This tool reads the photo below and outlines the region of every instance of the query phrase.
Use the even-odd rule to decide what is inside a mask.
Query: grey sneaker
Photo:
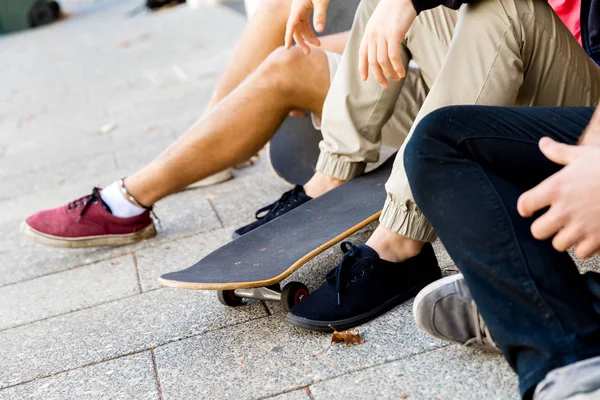
[[[545,378],[537,386],[533,398],[535,400],[595,400],[600,399],[600,356],[555,369],[548,373]]]
[[[456,274],[441,279],[430,284],[420,291],[414,302],[413,312],[416,323],[422,331],[443,340],[455,342],[478,349],[495,352],[500,352],[474,302],[466,285],[462,274]]]

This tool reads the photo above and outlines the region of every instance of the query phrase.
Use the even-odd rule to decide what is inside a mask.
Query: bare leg
[[[279,48],[270,55],[261,66],[162,154],[141,170],[126,179],[126,187],[142,204],[150,205],[190,184],[247,159],[258,151],[270,139],[292,108],[301,107],[320,114],[330,84],[328,58],[322,50],[314,49],[309,56],[304,55],[301,50],[294,48],[287,50]]]
[[[366,244],[375,250],[382,259],[393,262],[401,262],[418,255],[425,243],[414,240],[396,233],[388,229],[381,225],[379,225],[367,241]]]
[[[315,172],[312,178],[304,185],[304,189],[307,195],[313,198],[315,198],[340,185],[345,181],[334,178],[319,172]]]
[[[243,33],[234,50],[232,57],[233,62],[229,63],[220,79],[204,112],[206,114],[217,104],[245,80],[271,53],[284,44],[285,28],[291,7],[291,0],[261,0],[255,14],[250,19]],[[320,38],[321,42],[320,48],[342,54],[349,32],[344,32]]]
[[[285,26],[291,9],[291,0],[261,0],[255,14],[249,21],[234,50],[232,59],[219,81],[204,112],[206,114],[217,104],[238,86],[275,50],[284,43]]]

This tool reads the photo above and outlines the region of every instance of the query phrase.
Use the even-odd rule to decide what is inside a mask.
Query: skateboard
[[[379,218],[386,195],[384,184],[391,172],[395,157],[391,157],[375,170],[347,182],[323,195],[304,204],[219,248],[189,268],[165,274],[157,280],[160,285],[169,287],[202,290],[216,290],[220,302],[228,306],[239,306],[244,298],[250,298],[272,301],[279,301],[287,312],[304,297],[308,295],[308,289],[301,282],[290,282],[281,289],[279,283],[310,260]]]
[[[290,184],[294,185],[298,184],[303,185],[313,176],[319,154],[319,143],[322,138],[321,132],[315,129],[312,124],[310,116],[308,116],[303,118],[288,117],[270,141],[267,148],[267,158],[272,170],[277,177]]]

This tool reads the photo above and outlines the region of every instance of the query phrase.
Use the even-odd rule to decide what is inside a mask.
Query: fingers
[[[291,48],[293,41],[293,34],[295,29],[293,23],[293,22],[288,21],[288,23],[286,26],[286,30],[284,40],[284,44],[286,49],[287,49]]]
[[[582,237],[583,233],[579,227],[573,224],[569,224],[559,231],[553,239],[552,244],[554,248],[558,251],[563,252],[575,245],[579,242]]]
[[[305,43],[307,42],[315,46],[320,46],[320,41],[312,30],[308,22],[308,20],[306,23],[302,25],[302,36]]]
[[[382,87],[387,88],[388,82],[384,75],[381,67],[377,59],[378,45],[377,41],[373,40],[369,40],[368,51],[368,65],[373,77]]]
[[[329,4],[329,0],[322,0],[320,1],[316,1],[315,4],[313,20],[313,24],[317,32],[323,32],[325,27],[327,10]]]
[[[310,48],[306,42],[305,39],[305,34],[306,28],[305,24],[298,24],[295,28],[293,34],[293,38],[296,44],[304,53],[308,55],[310,52]],[[310,30],[310,27],[307,28]]]
[[[548,178],[537,186],[521,195],[518,200],[517,205],[517,210],[522,217],[531,217],[535,212],[551,205],[551,203],[555,195],[555,183],[556,177],[553,176]]]
[[[400,43],[395,41],[390,44],[385,38],[381,37],[377,38],[372,35],[365,34],[361,43],[359,54],[359,71],[362,79],[367,80],[370,72],[375,80],[384,88],[389,88],[389,83],[388,78],[397,82],[405,76],[405,72],[402,60]]]
[[[563,211],[554,206],[553,206],[544,214],[536,220],[535,220],[531,226],[531,231],[534,237],[539,240],[545,240],[556,234],[566,223]]]
[[[388,53],[390,62],[395,73],[395,75],[388,74],[388,77],[397,81],[405,77],[405,71],[401,54],[401,46],[400,41],[394,40],[396,41],[388,41]]]
[[[575,254],[577,257],[582,259],[590,257],[596,253],[600,250],[600,244],[595,240],[591,238],[587,238],[578,244],[575,249]]]
[[[378,46],[377,57],[377,61],[386,77],[392,79],[396,82],[400,80],[390,60],[389,55],[388,43],[384,41],[380,43],[384,45]],[[381,86],[388,88],[388,81],[386,78],[385,82],[385,86]]]
[[[566,165],[572,161],[577,154],[578,150],[576,146],[570,146],[565,144],[559,143],[549,138],[545,137],[540,140],[539,145],[540,149],[545,156],[550,160],[558,164],[562,165]]]

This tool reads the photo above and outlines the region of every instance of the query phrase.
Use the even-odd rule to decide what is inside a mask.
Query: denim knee
[[[444,146],[440,145],[447,141],[445,137],[451,131],[448,122],[452,121],[452,116],[454,113],[464,111],[455,106],[441,108],[432,112],[423,118],[416,127],[411,138],[407,144],[404,153],[404,165],[408,180],[415,199],[422,201],[426,201],[427,197],[426,192],[432,188],[435,184],[437,174],[435,172],[436,168],[443,168],[443,164],[439,162],[445,153]]]

